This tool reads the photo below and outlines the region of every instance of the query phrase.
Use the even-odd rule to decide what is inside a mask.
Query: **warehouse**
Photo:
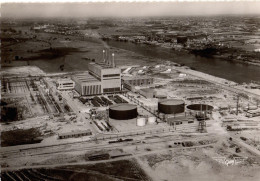
[[[85,131],[78,131],[65,133],[61,133],[58,135],[59,139],[74,138],[83,136],[87,136],[92,135],[92,133],[89,129]]]
[[[125,84],[136,86],[143,86],[152,85],[153,83],[153,78],[148,76],[134,76],[130,77],[124,77],[122,78],[122,82],[123,86]]]

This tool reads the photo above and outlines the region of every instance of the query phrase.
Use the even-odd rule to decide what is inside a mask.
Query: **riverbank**
[[[117,48],[118,50],[122,49],[136,54],[144,57],[149,57],[149,61],[155,62],[158,64],[163,63],[166,61],[174,62],[183,65],[187,66],[194,70],[218,77],[238,83],[249,83],[252,81],[260,81],[260,67],[255,65],[238,63],[233,62],[229,61],[224,61],[220,59],[212,57],[203,57],[197,56],[184,52],[173,50],[169,48],[163,48],[159,46],[146,45],[142,44],[136,44],[128,42],[108,41],[107,40],[107,44],[111,47]]]
[[[229,61],[237,63],[241,63],[247,65],[255,65],[260,67],[260,61],[259,57],[260,53],[252,50],[248,51],[237,49],[230,47],[224,47],[220,46],[209,48],[210,49],[206,48],[199,47],[201,48],[196,48],[186,47],[180,44],[174,43],[167,43],[165,42],[161,43],[154,41],[141,41],[135,42],[137,41],[125,39],[124,41],[120,41],[111,37],[112,38],[105,39],[108,41],[112,41],[125,42],[142,45],[155,46],[168,49],[173,50],[180,52],[183,52],[192,54],[196,56],[207,57],[217,58],[222,60],[225,61]],[[210,51],[212,49],[215,51]]]

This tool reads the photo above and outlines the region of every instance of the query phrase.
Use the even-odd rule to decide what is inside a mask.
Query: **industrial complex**
[[[217,157],[227,157],[231,159],[241,159],[249,156],[253,158],[260,155],[259,139],[255,137],[260,133],[260,126],[259,89],[242,88],[236,83],[198,72],[188,67],[169,61],[163,64],[139,65],[132,66],[115,64],[121,61],[116,55],[115,50],[110,48],[103,51],[99,59],[87,59],[87,69],[82,71],[55,73],[46,73],[35,67],[26,66],[1,72],[1,120],[2,134],[0,158],[2,167],[6,170],[2,175],[6,180],[33,180],[31,178],[39,180],[65,180],[55,176],[48,177],[49,171],[40,168],[45,167],[49,168],[66,165],[70,168],[78,163],[94,165],[85,173],[96,174],[92,169],[98,164],[105,164],[101,172],[110,175],[105,171],[117,167],[117,169],[126,168],[137,175],[134,179],[126,177],[112,177],[116,180],[150,180],[140,168],[149,172],[165,170],[165,165],[174,166],[180,171],[184,164],[191,164],[195,169],[206,170],[212,165],[218,168],[218,163],[223,164]],[[55,170],[52,174],[56,175],[67,171],[64,166],[59,170]],[[197,163],[198,158],[204,158],[206,154],[207,161]],[[79,166],[74,175],[81,174],[82,170]],[[178,42],[188,41],[183,37],[178,37]],[[247,164],[256,164],[250,159],[245,159]],[[183,159],[179,163],[178,158]],[[28,73],[26,68],[30,68]],[[116,173],[112,169],[111,173]],[[106,176],[104,180],[109,180]]]

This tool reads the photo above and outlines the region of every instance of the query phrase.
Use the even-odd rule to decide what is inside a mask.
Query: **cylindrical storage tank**
[[[146,118],[138,118],[137,121],[137,126],[145,126],[146,122]]]
[[[167,96],[165,95],[156,95],[155,97],[158,99],[167,99]]]
[[[164,99],[166,100],[162,100],[158,102],[158,111],[165,114],[170,114],[183,113],[185,108],[185,104],[183,100],[175,99]]]
[[[148,124],[155,124],[156,120],[156,117],[149,117],[147,123]]]
[[[212,111],[214,107],[210,105],[204,104],[191,104],[187,106],[187,110],[188,109],[195,111],[207,111],[205,110],[209,111]]]
[[[109,107],[109,118],[110,118],[118,120],[125,120],[137,118],[137,106],[132,104],[124,103],[120,104],[112,105]]]

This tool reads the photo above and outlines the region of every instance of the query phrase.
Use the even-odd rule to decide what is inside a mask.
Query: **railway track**
[[[53,164],[35,165],[24,166],[6,167],[1,167],[2,171],[8,171],[25,169],[42,168],[52,168],[64,166],[69,166],[84,165],[89,164],[106,163],[113,162],[123,160],[135,159],[137,157],[154,154],[156,154],[162,151],[169,150],[183,150],[196,149],[209,147],[214,145],[214,143],[211,143],[207,144],[189,147],[174,147],[170,148],[166,147],[162,149],[158,150],[153,150],[148,152],[144,152],[138,153],[138,152],[133,155],[111,159],[106,160],[90,161],[84,161],[72,163],[67,163]]]
[[[3,153],[1,153],[2,161],[13,160],[11,159],[19,158],[22,156],[26,156],[26,157],[53,155],[63,153],[82,151],[88,151],[104,149],[110,149],[121,148],[126,146],[137,145],[147,145],[160,143],[173,141],[179,143],[187,141],[195,141],[207,140],[215,138],[215,136],[210,136],[198,138],[197,137],[193,138],[180,138],[182,137],[175,138],[171,138],[177,135],[170,135],[167,137],[156,137],[147,139],[145,138],[128,142],[122,142],[118,143],[110,144],[107,142],[101,145],[94,146],[92,145],[85,145],[86,143],[71,144],[69,148],[68,145],[63,145],[49,146],[48,145],[47,150],[42,150],[46,147],[37,148],[23,149],[22,150]],[[30,150],[32,151],[27,151]]]

